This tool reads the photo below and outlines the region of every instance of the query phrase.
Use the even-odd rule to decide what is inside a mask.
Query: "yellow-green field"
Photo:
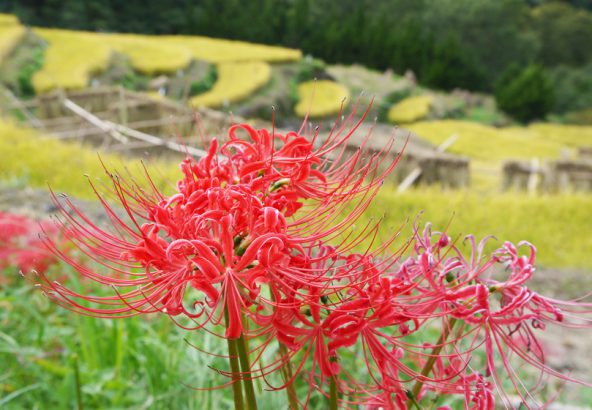
[[[539,260],[542,265],[554,267],[571,267],[592,269],[592,260],[589,256],[589,251],[592,247],[592,237],[589,233],[592,195],[549,195],[532,197],[515,193],[499,195],[493,192],[484,195],[473,191],[442,192],[437,189],[416,189],[397,195],[393,186],[384,186],[364,218],[384,218],[381,236],[386,237],[399,227],[408,218],[412,219],[423,210],[422,222],[432,221],[435,229],[443,229],[450,224],[449,232],[456,236],[474,233],[478,238],[492,233],[502,240],[519,241],[523,239],[531,241],[539,248]],[[83,198],[94,198],[83,173],[87,173],[94,179],[107,180],[94,149],[66,143],[44,137],[31,130],[18,128],[10,123],[0,121],[0,153],[8,153],[0,164],[0,181],[20,179],[32,186],[44,188],[49,183],[55,190]],[[148,166],[157,185],[169,193],[180,174],[175,163],[151,162]],[[120,157],[103,154],[103,162],[122,170]],[[126,164],[133,174],[142,175],[139,163],[127,160]],[[409,224],[405,232],[409,234]]]
[[[141,36],[132,34],[109,34],[107,35],[97,35],[96,40],[108,44],[112,50],[125,55],[129,57],[132,67],[139,72],[145,74],[152,76],[162,73],[170,73],[188,66],[194,56],[188,48],[181,45],[173,44],[169,44],[158,40],[158,37]]]
[[[217,64],[217,72],[218,78],[212,89],[202,94],[197,95],[189,100],[190,105],[197,107],[203,106],[217,108],[246,98],[252,94],[258,89],[268,83],[271,77],[271,68],[269,64],[261,61],[248,61],[242,62],[224,62]],[[245,81],[246,77],[250,81]]]
[[[592,126],[571,126],[551,124],[535,124],[525,127],[496,128],[468,121],[449,120],[418,122],[404,126],[434,144],[439,145],[454,134],[459,138],[448,148],[449,152],[469,157],[470,161],[472,186],[479,191],[499,190],[501,182],[501,169],[503,161],[512,159],[525,160],[536,158],[542,161],[556,159],[565,154],[574,156],[574,148],[582,146],[592,146]]]
[[[556,158],[560,155],[562,148],[572,148],[578,146],[592,146],[592,126],[569,126],[549,124],[536,124],[526,127],[496,128],[472,122],[453,120],[419,122],[407,125],[406,127],[434,144],[439,144],[455,133],[459,137],[454,144],[450,146],[449,151],[475,159],[486,161],[499,161],[512,158],[523,159],[529,159],[534,157],[545,158]]]
[[[188,49],[194,59],[206,61],[212,63],[239,62],[252,61],[262,61],[270,63],[289,62],[298,60],[302,58],[302,54],[301,50],[284,48],[251,43],[240,41],[217,39],[198,36],[141,36],[146,37],[161,44],[174,44],[182,47]]]
[[[425,119],[429,112],[433,102],[433,98],[430,96],[412,96],[414,97],[409,97],[392,106],[389,110],[387,116],[389,122],[396,124],[404,124],[419,121]]]
[[[317,81],[309,81],[299,84],[298,89],[298,102],[295,108],[295,113],[301,117],[308,115],[313,118],[330,116],[338,114],[342,106],[346,107],[350,96],[349,90],[345,87],[335,82],[327,80],[319,80]]]
[[[33,76],[32,82],[37,93],[44,93],[57,88],[76,89],[87,87],[91,74],[107,69],[111,53],[111,49],[106,43],[98,41],[94,33],[78,32],[74,40],[70,30],[36,29],[33,32],[43,38],[48,44],[45,54],[43,68]]]
[[[25,27],[21,25],[16,17],[6,14],[0,14],[0,64],[6,58],[23,37],[25,35],[26,31]]]
[[[34,75],[33,82],[36,92],[41,93],[58,88],[73,89],[87,87],[91,74],[105,70],[114,51],[127,56],[132,67],[139,72],[151,76],[161,73],[171,73],[187,67],[193,59],[218,64],[218,83],[209,92],[194,99],[191,104],[216,107],[228,102],[234,102],[245,98],[269,81],[271,70],[267,62],[295,61],[301,59],[301,52],[297,50],[226,40],[188,36],[150,36],[146,35],[93,33],[67,30],[47,29],[34,29],[34,33],[47,41],[46,62],[41,70]]]
[[[84,174],[88,175],[94,180],[109,181],[99,160],[99,155],[95,149],[75,143],[67,143],[44,136],[33,130],[20,128],[11,123],[0,119],[0,153],[3,159],[0,163],[0,180],[19,180],[28,185],[35,187],[45,188],[49,185],[57,191],[68,193],[81,198],[94,199],[95,197]],[[151,174],[157,186],[163,189],[171,188],[178,177],[178,170],[177,165],[155,161],[150,163],[151,167],[158,171]],[[130,173],[141,180],[143,175],[141,163],[137,161],[132,161],[113,154],[101,154],[102,161],[110,167],[123,171],[126,167]]]

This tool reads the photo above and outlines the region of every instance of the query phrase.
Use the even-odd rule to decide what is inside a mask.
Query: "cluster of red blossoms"
[[[42,230],[55,237],[58,233],[55,225],[47,220],[38,222],[23,215],[4,212],[0,212],[0,269],[5,269],[9,267],[14,266],[22,272],[27,272],[33,270],[44,273],[52,264],[57,263],[58,259],[52,252],[47,250],[39,236]]]
[[[364,145],[347,157],[347,141],[361,124],[351,116],[335,123],[328,138],[320,142],[317,129],[282,134],[241,124],[230,127],[226,143],[211,142],[206,157],[185,159],[180,165],[183,176],[177,183],[175,195],[165,196],[153,186],[148,190],[112,174],[113,192],[125,212],[124,216],[100,197],[112,225],[107,229],[94,224],[68,200],[54,200],[62,209],[63,234],[95,263],[82,263],[63,253],[50,239],[46,243],[84,277],[113,288],[112,296],[82,295],[41,274],[43,290],[61,305],[84,314],[102,317],[121,317],[158,312],[167,314],[182,327],[221,333],[220,338],[249,340],[251,364],[238,375],[243,380],[266,376],[291,366],[284,385],[269,388],[288,388],[298,376],[310,382],[308,397],[298,397],[299,405],[307,407],[311,391],[316,389],[345,407],[395,409],[422,408],[444,397],[457,397],[467,409],[493,409],[496,400],[512,408],[508,394],[517,395],[524,407],[541,408],[536,393],[542,379],[529,386],[519,378],[512,360],[517,359],[542,373],[570,380],[547,366],[537,335],[548,323],[584,328],[581,316],[590,313],[592,305],[580,301],[564,302],[539,295],[524,285],[534,272],[535,247],[527,243],[506,244],[488,256],[484,254],[485,241],[478,243],[470,236],[462,243],[469,246],[471,255],[465,258],[457,243],[444,233],[417,229],[402,249],[389,253],[393,240],[376,244],[378,224],[352,228],[396,163],[389,155],[390,145],[380,152],[369,152]],[[271,365],[260,360],[267,349],[276,349],[279,341],[281,354]],[[355,251],[367,243],[375,244],[363,252]]]

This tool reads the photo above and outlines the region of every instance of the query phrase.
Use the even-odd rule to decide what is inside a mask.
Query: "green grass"
[[[164,318],[133,318],[125,320],[100,320],[76,315],[52,304],[36,289],[17,283],[0,291],[2,329],[0,333],[0,407],[10,409],[76,408],[76,390],[75,365],[79,366],[83,405],[87,408],[164,408],[202,409],[201,403],[223,399],[215,394],[195,391],[183,385],[208,386],[205,374],[212,360],[187,347],[183,340],[186,335]],[[15,272],[5,271],[4,275],[16,276]]]
[[[219,354],[225,354],[225,343],[205,332],[187,332],[178,327],[164,315],[107,320],[81,316],[55,305],[12,270],[8,269],[0,273],[13,282],[0,290],[0,409],[56,409],[77,408],[77,388],[81,389],[83,406],[87,409],[222,409],[232,407],[231,387],[219,390],[198,390],[219,386],[229,381],[212,369],[229,369],[225,359],[206,355],[188,345],[185,340],[203,349]],[[285,393],[263,392],[265,385],[259,380],[256,386],[260,396],[265,395],[261,409],[281,409]],[[67,284],[83,292],[101,292],[87,283],[78,283],[70,277]],[[62,276],[66,267],[58,266],[55,273]],[[79,371],[79,384],[76,379],[76,365]],[[270,377],[270,381],[280,383],[276,378]]]

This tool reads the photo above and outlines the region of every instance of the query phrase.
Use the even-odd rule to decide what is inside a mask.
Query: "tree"
[[[539,65],[530,65],[520,71],[516,66],[511,66],[501,77],[499,82],[495,90],[495,95],[498,106],[504,111],[519,121],[524,122],[528,122],[537,119],[544,118],[549,111],[553,108],[554,98],[553,86],[546,73],[543,67]]]
[[[560,65],[583,66],[592,60],[592,26],[592,14],[584,10],[577,9],[565,3],[554,2],[541,5],[533,10],[534,22],[534,27],[541,41],[540,59],[546,66],[551,67]]]
[[[466,48],[463,48],[457,35],[449,33],[444,40],[436,45],[430,63],[424,65],[423,69],[420,73],[420,80],[427,85],[437,88],[448,90],[459,88],[482,90],[486,88],[483,79],[484,75],[478,61],[466,52]]]
[[[499,75],[512,63],[516,63],[523,67],[535,60],[539,47],[538,40],[532,28],[532,18],[530,14],[530,8],[521,0],[426,0],[426,5],[422,15],[422,27],[432,32],[437,42],[441,42],[446,39],[449,34],[457,37],[459,50],[466,58],[470,57],[478,66],[485,76],[488,90],[492,90]]]

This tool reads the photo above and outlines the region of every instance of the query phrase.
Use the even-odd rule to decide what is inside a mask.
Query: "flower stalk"
[[[284,377],[284,381],[287,383],[286,390],[290,407],[291,410],[298,410],[298,401],[294,385],[292,381],[293,377],[293,373],[291,363],[288,359],[282,366],[282,372]],[[279,353],[281,358],[288,356],[288,350],[285,345],[278,341],[279,347]]]
[[[337,376],[333,376],[331,377],[330,378],[330,388],[329,405],[329,409],[332,410],[337,410],[338,408],[338,393],[337,380]]]
[[[423,380],[430,374],[450,334],[458,321],[456,318],[451,318],[448,323],[448,326],[445,326],[436,345],[432,350],[430,356],[424,365],[416,382],[413,386],[409,393],[408,408],[413,405],[417,406],[417,398],[424,384]]]
[[[242,389],[241,373],[239,361],[239,356],[236,339],[227,338],[228,354],[228,358],[232,375],[232,381],[233,397],[235,406],[235,410],[240,410],[245,408]],[[227,328],[229,321],[227,310],[225,308],[224,315]]]
[[[249,410],[257,410],[257,404],[253,384],[253,379],[251,375],[250,365],[250,361],[246,341],[243,333],[238,340],[236,338],[236,342],[238,350],[238,355],[241,367],[242,373],[242,383],[244,387],[247,407],[245,407]]]

